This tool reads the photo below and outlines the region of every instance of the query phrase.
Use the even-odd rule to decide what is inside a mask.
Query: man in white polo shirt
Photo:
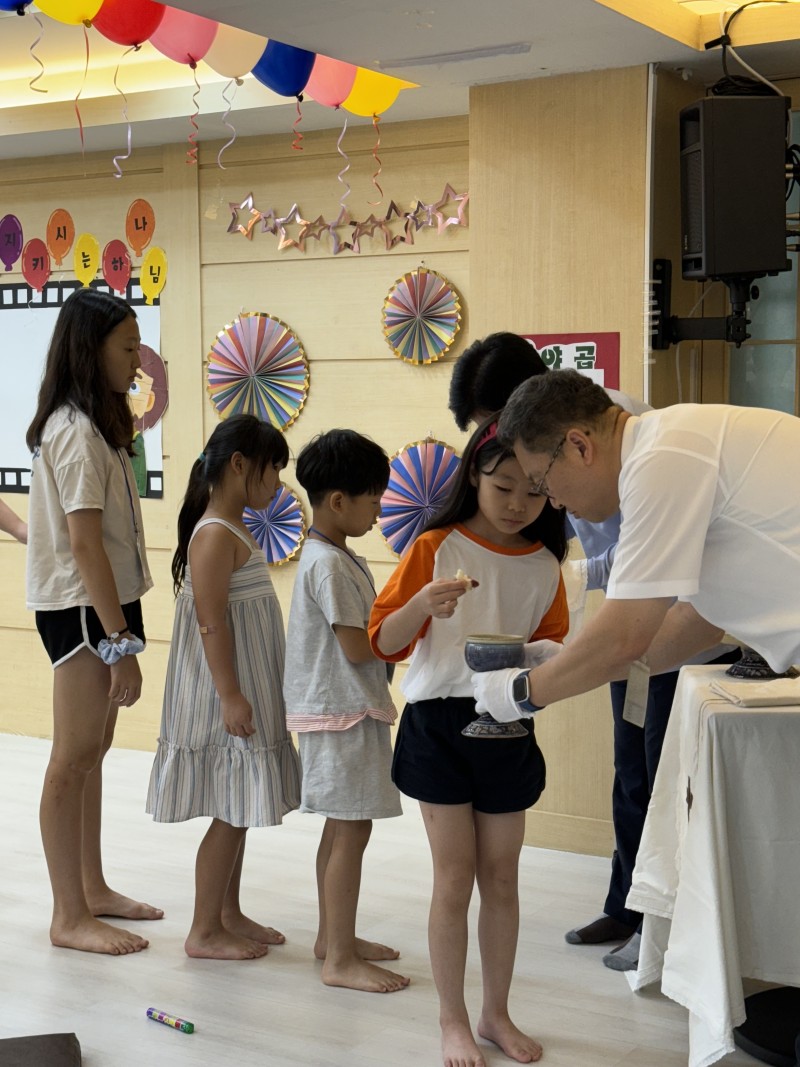
[[[589,690],[609,680],[626,677],[632,663],[645,657],[652,675],[663,672],[718,642],[726,630],[760,653],[778,673],[800,660],[800,420],[782,412],[720,405],[679,405],[634,417],[612,403],[604,391],[574,371],[558,371],[527,381],[514,392],[500,420],[498,438],[512,446],[527,476],[553,503],[586,520],[600,522],[619,509],[623,519],[605,604],[568,646],[527,673],[513,669],[474,676],[478,708],[504,721],[532,714],[548,704]]]

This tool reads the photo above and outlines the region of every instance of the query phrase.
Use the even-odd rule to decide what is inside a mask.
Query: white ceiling
[[[226,22],[274,39],[420,83],[420,89],[403,91],[385,117],[389,121],[467,113],[469,85],[655,62],[684,71],[698,82],[698,93],[720,73],[718,53],[700,54],[591,0],[399,0],[294,0],[290,3],[253,0],[171,0],[171,5],[215,19],[223,12]],[[50,78],[73,55],[72,83],[59,105],[3,107],[3,78],[21,55],[27,63],[25,83],[37,72],[27,52],[38,29],[31,17],[0,19],[0,159],[79,150],[72,103],[83,73],[84,45],[82,28],[48,21],[40,49]],[[188,68],[175,64],[172,88],[136,93],[131,105],[135,146],[185,140],[193,86]],[[239,136],[288,131],[295,117],[294,101],[276,96],[249,78],[238,92],[232,118]],[[103,107],[86,92],[81,103],[88,150],[118,149],[126,133],[117,99]],[[743,57],[768,77],[798,76],[800,67],[797,43],[742,48]],[[200,139],[228,137],[221,123],[223,83],[201,65]],[[121,50],[91,30],[91,67],[104,64],[110,80]],[[342,115],[309,101],[304,106],[303,129],[339,127]],[[140,56],[127,56],[123,63],[158,62],[156,51],[146,44]]]

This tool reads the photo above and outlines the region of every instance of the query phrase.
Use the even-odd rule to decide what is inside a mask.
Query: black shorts
[[[35,611],[36,626],[53,666],[57,667],[77,653],[82,647],[87,647],[99,657],[97,646],[107,635],[94,609],[90,606],[78,606],[64,609],[49,611]],[[128,629],[136,636],[145,641],[141,601],[137,600],[121,607]]]
[[[475,701],[470,698],[451,698],[408,703],[403,712],[395,744],[392,777],[399,790],[407,796],[431,804],[471,804],[478,811],[489,814],[508,813],[527,809],[537,801],[545,786],[546,769],[543,755],[536,741],[531,719],[522,720],[527,736],[491,739],[462,736],[461,729],[476,718]]]

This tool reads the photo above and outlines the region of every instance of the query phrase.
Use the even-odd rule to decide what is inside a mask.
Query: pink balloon
[[[357,68],[353,65],[318,54],[304,92],[324,106],[339,107],[350,93],[356,76]]]
[[[150,38],[150,42],[156,49],[169,58],[181,63],[192,65],[197,63],[206,55],[217,33],[218,23],[197,15],[166,6],[161,23]]]
[[[33,238],[25,244],[22,254],[22,274],[29,285],[40,293],[51,274],[51,265],[50,256],[44,241],[39,238]]]
[[[120,240],[116,239],[109,242],[104,249],[102,257],[102,270],[105,281],[117,292],[124,294],[131,276],[131,261],[127,246]]]

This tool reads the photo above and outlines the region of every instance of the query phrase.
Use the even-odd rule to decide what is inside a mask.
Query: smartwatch
[[[512,685],[512,696],[521,711],[526,715],[530,715],[540,710],[544,706],[539,706],[533,703],[530,699],[530,692],[528,671],[523,671],[514,678]]]

